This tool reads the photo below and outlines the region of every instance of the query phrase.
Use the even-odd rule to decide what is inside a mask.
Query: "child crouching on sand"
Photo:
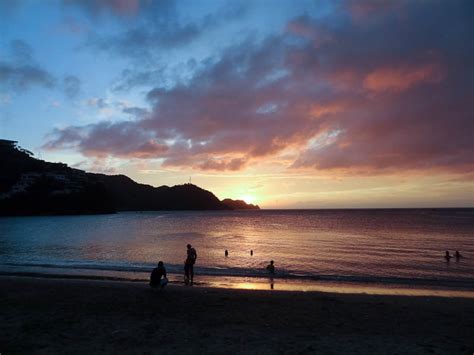
[[[162,289],[167,285],[168,281],[167,277],[166,276],[166,270],[162,261],[159,261],[157,267],[153,269],[153,270],[150,276],[150,286],[154,289],[158,289],[158,288]]]

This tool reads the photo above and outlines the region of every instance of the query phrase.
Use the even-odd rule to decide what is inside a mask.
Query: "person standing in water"
[[[193,268],[197,258],[197,253],[195,249],[189,244],[187,246],[187,257],[185,261],[185,268],[184,266],[185,272],[185,282],[187,285],[190,281],[191,286],[193,283],[194,272]]]
[[[228,253],[229,255],[227,248],[225,251],[225,257],[228,257]]]
[[[253,250],[250,250],[250,255],[253,256]]]
[[[271,260],[269,265],[265,268],[269,271],[269,273],[273,275],[275,273],[275,269],[274,262],[275,261]]]
[[[456,251],[455,254],[456,262],[459,262],[460,258],[462,258],[462,255],[458,252],[460,251]]]
[[[266,269],[269,273],[270,274],[269,278],[270,284],[270,289],[273,290],[274,288],[274,280],[273,276],[275,272],[275,270],[274,261],[272,260],[271,259],[270,264],[267,265]]]
[[[452,257],[449,252],[450,251],[446,251],[445,254],[445,256],[444,256],[447,262],[449,263],[451,258],[452,258]]]

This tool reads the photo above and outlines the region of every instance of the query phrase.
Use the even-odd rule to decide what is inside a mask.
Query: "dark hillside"
[[[0,140],[0,215],[28,215],[112,213],[118,211],[173,210],[220,210],[233,209],[231,202],[222,203],[215,195],[208,191],[191,184],[177,185],[172,187],[164,186],[156,187],[138,183],[123,175],[111,175],[89,173],[76,169],[71,168],[62,163],[51,163],[34,158],[31,153],[19,147],[15,141]],[[242,201],[238,203],[239,208],[245,208],[246,204]],[[249,208],[255,208],[250,204]]]

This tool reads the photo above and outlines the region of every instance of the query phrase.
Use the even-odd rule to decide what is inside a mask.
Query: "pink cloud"
[[[137,159],[150,159],[157,158],[163,155],[169,148],[164,144],[160,144],[152,140],[149,140],[144,142],[130,146],[125,143],[122,147],[115,149],[113,156],[120,158]],[[83,150],[84,155],[88,156],[97,157],[109,156],[110,154],[99,147],[97,148],[90,148]],[[115,143],[110,140],[108,144]]]
[[[408,1],[402,0],[393,1],[395,0],[348,0],[343,2],[342,1],[342,6],[347,9],[354,22],[359,25],[365,25],[373,21],[378,21],[382,17],[395,14],[396,15],[402,17],[406,8],[410,5]]]
[[[264,162],[285,162],[290,169],[335,170],[351,173],[375,174],[388,172],[441,170],[455,172],[465,172],[472,168],[474,122],[472,100],[473,84],[468,75],[472,70],[472,62],[465,49],[470,23],[461,12],[447,11],[444,4],[430,5],[418,3],[406,11],[402,27],[400,19],[375,11],[373,20],[360,25],[351,21],[332,28],[308,17],[300,17],[290,22],[285,33],[256,43],[249,41],[229,47],[214,61],[203,63],[188,82],[168,89],[156,88],[148,92],[147,99],[151,107],[147,114],[132,121],[113,123],[104,122],[84,127],[70,127],[53,133],[46,146],[51,149],[75,149],[88,156],[113,156],[125,158],[160,159],[164,165],[202,170],[238,170]],[[456,22],[449,40],[444,40],[444,30],[436,21],[441,13],[448,23]],[[332,40],[321,43],[316,38],[323,26]],[[420,14],[424,14],[425,26],[420,26]],[[425,53],[437,53],[435,58]]]
[[[333,41],[333,36],[329,30],[324,26],[316,26],[312,23],[310,17],[303,16],[288,22],[286,27],[286,31],[291,34],[305,38],[311,40],[315,47],[320,47],[323,43]]]
[[[312,116],[317,118],[326,115],[331,115],[336,114],[342,112],[346,109],[346,103],[340,102],[332,102],[330,103],[325,104],[319,103],[317,103],[311,106],[310,113]]]
[[[363,85],[367,89],[378,92],[385,91],[404,91],[414,86],[425,83],[435,83],[441,81],[443,76],[440,66],[437,64],[427,64],[423,65],[408,67],[388,67],[377,69],[371,72],[365,77]]]

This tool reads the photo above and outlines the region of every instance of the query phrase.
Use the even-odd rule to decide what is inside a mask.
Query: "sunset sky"
[[[259,204],[263,208],[453,207],[474,205],[474,0],[343,1],[267,0],[226,1],[68,0],[0,1],[0,138],[13,139],[43,160],[64,162],[71,166],[89,171],[128,175],[136,181],[156,186],[181,184],[189,181],[214,193],[220,198],[236,198]]]

